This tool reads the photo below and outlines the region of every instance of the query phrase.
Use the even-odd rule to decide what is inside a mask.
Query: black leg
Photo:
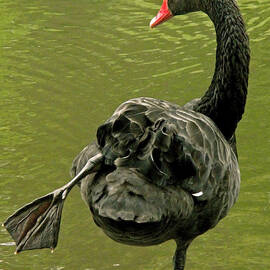
[[[186,258],[186,254],[188,246],[189,246],[190,242],[185,242],[180,240],[176,240],[176,244],[177,244],[176,250],[173,258],[174,268],[174,270],[184,270]]]
[[[57,244],[63,205],[67,195],[74,185],[87,175],[96,171],[99,167],[103,160],[102,154],[98,153],[97,155],[88,160],[88,161],[84,167],[69,183],[58,189],[22,207],[6,220],[3,224],[14,240],[17,246],[16,253],[25,250],[34,249],[49,248],[54,249]]]

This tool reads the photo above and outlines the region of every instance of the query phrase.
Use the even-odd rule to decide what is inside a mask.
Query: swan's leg
[[[74,185],[87,175],[98,170],[103,159],[102,153],[98,153],[88,161],[82,170],[67,184],[51,193],[37,199],[21,208],[17,211],[5,221],[4,225],[16,243],[17,246],[16,253],[24,250],[46,248],[54,249],[57,244],[62,210],[65,198]]]
[[[184,270],[186,258],[186,254],[188,246],[189,246],[190,242],[184,242],[180,240],[176,240],[176,244],[177,244],[176,250],[173,258],[174,268],[174,270]]]

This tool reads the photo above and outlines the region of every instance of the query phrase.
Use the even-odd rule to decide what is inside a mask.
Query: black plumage
[[[90,175],[83,179],[81,185],[82,196],[91,209],[95,222],[114,240],[130,244],[139,245],[156,244],[179,236],[179,231],[184,237],[193,238],[214,226],[224,216],[236,200],[239,189],[240,177],[237,159],[231,147],[224,137],[209,118],[198,113],[167,102],[150,98],[136,98],[123,103],[106,123],[98,129],[98,143],[91,144],[84,149],[73,162],[72,171],[74,175],[82,168],[89,158],[94,156],[101,151],[104,158],[104,164],[96,174]],[[151,226],[144,227],[145,223],[158,223]],[[127,228],[133,235],[124,232],[128,221]],[[195,195],[202,192],[200,196]]]

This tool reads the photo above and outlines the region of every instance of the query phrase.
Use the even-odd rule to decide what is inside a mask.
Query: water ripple
[[[4,243],[0,243],[0,246],[14,246],[17,244],[14,242],[8,242]]]

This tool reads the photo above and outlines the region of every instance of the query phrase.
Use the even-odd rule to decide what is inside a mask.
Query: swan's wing
[[[73,163],[73,172],[76,173],[78,167],[82,167],[87,159],[97,151],[101,151],[105,159],[105,167],[94,176],[88,177],[82,182],[83,197],[93,211],[97,211],[100,215],[114,219],[133,220],[141,221],[160,220],[164,213],[164,209],[171,211],[164,206],[160,212],[159,203],[155,204],[155,192],[159,193],[162,189],[165,195],[160,204],[174,206],[169,209],[182,209],[181,205],[185,200],[191,205],[190,200],[196,195],[196,200],[206,201],[216,197],[217,192],[225,193],[229,182],[233,177],[226,175],[230,168],[232,162],[236,163],[235,168],[239,165],[232,158],[233,153],[230,146],[210,119],[200,114],[190,110],[182,109],[177,105],[147,98],[141,98],[128,101],[120,106],[112,116],[97,130],[97,144],[91,144],[80,153]],[[182,213],[170,213],[174,216],[186,215]],[[177,197],[177,193],[182,195],[175,201]],[[176,192],[171,198],[171,191]],[[166,201],[169,195],[171,201]],[[222,184],[215,183],[222,180]],[[236,198],[235,193],[232,200]]]
[[[179,185],[191,194],[199,194],[203,192],[204,196],[200,196],[200,199],[207,199],[211,194],[211,178],[216,178],[216,181],[222,181],[229,169],[232,163],[236,163],[235,167],[237,170],[238,165],[232,157],[233,153],[231,147],[212,121],[208,117],[190,110],[184,109],[171,103],[159,100],[148,98],[137,98],[126,102],[120,105],[111,118],[106,121],[97,131],[97,140],[98,146],[93,144],[84,149],[76,159],[74,168],[79,166],[83,166],[84,161],[96,152],[99,147],[105,158],[105,163],[113,168],[123,167],[135,169],[151,182],[159,186],[174,185]]]

